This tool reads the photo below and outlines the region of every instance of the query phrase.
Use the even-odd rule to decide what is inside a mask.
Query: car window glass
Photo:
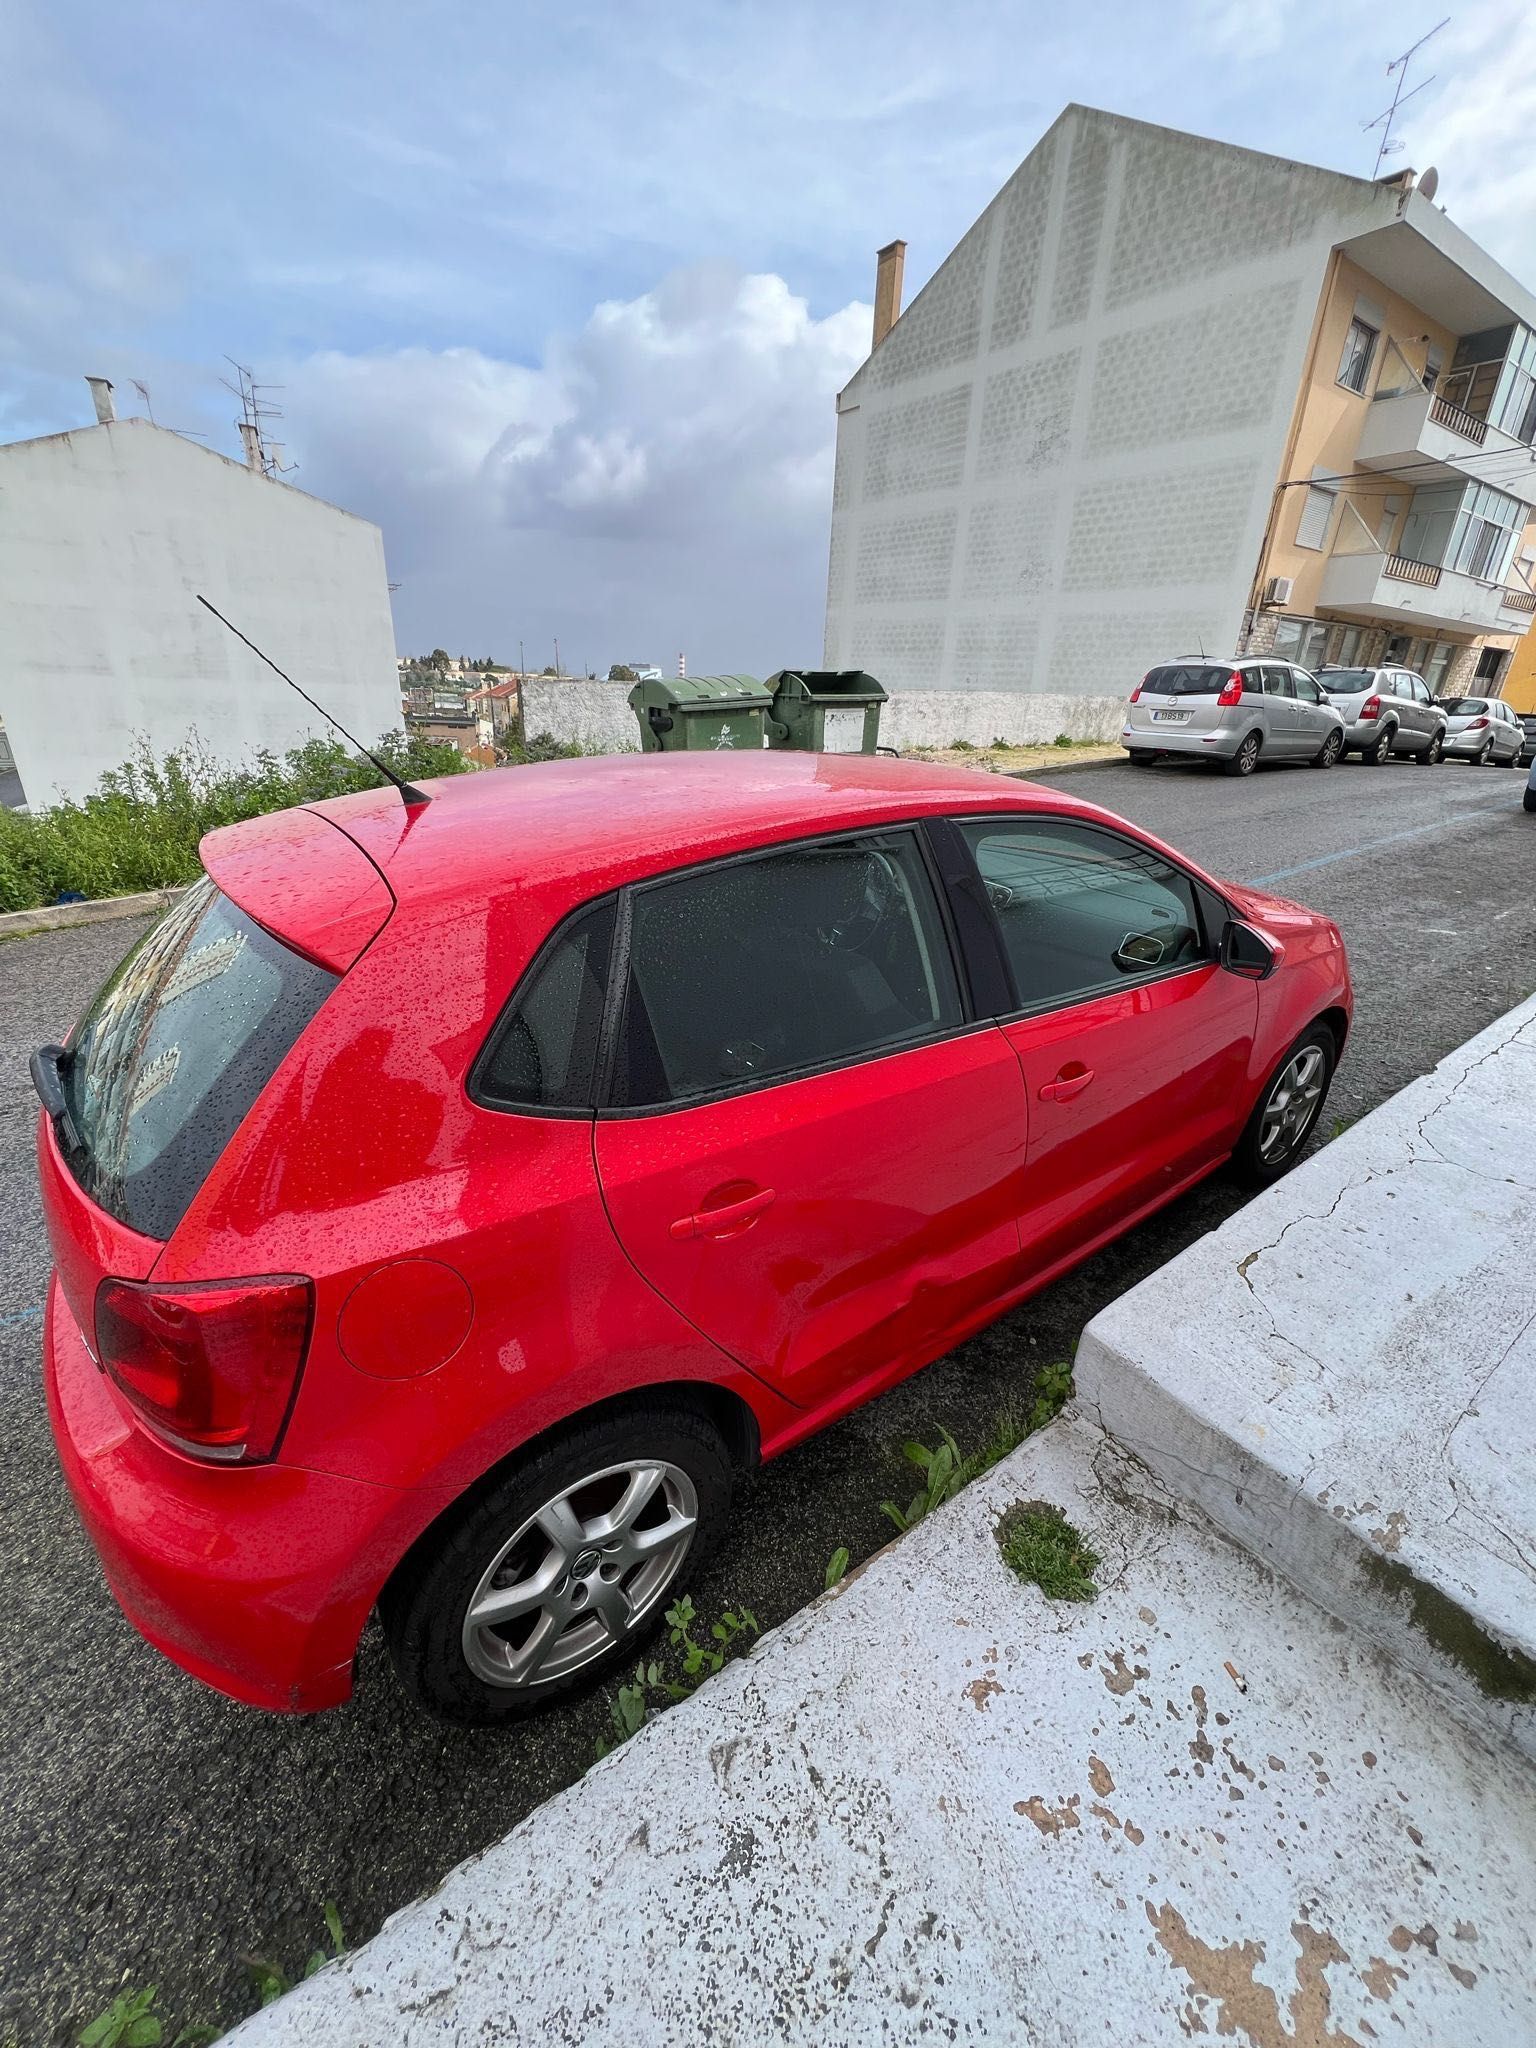
[[[1057,819],[1022,819],[1013,822],[973,821],[961,826],[994,907],[1022,1008],[1066,1002],[1199,961],[1206,955],[1191,882],[1156,851],[1100,829]]]
[[[471,1085],[476,1098],[498,1107],[589,1108],[594,1102],[593,1084],[615,910],[611,896],[573,916],[543,949],[520,986]]]
[[[1316,681],[1304,671],[1292,670],[1292,678],[1295,696],[1299,699],[1316,704],[1322,700]]]
[[[825,1067],[956,1027],[964,1020],[959,988],[936,900],[915,840],[908,832],[809,846],[707,868],[635,891],[625,1020],[619,1049],[616,1098],[632,1106],[665,1103]]]
[[[148,1237],[168,1239],[244,1117],[297,1038],[337,983],[338,976],[286,947],[203,877],[122,961],[73,1032],[61,1077],[78,1145],[69,1147],[69,1165],[86,1192],[112,1215]]]
[[[1279,697],[1293,697],[1295,693],[1290,669],[1276,667],[1267,671],[1267,688],[1269,694]]]

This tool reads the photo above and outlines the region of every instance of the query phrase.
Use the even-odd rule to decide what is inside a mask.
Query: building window
[[[1282,618],[1277,622],[1272,652],[1311,671],[1322,665],[1330,628],[1325,622],[1296,618]]]
[[[1518,324],[1512,331],[1490,412],[1493,424],[1529,446],[1536,438],[1536,334]]]
[[[1487,695],[1496,695],[1508,657],[1507,651],[1491,646],[1485,646],[1480,650],[1476,670],[1476,681]]]
[[[1423,382],[1425,390],[1430,393],[1435,393],[1444,372],[1443,354],[1436,345],[1431,344],[1427,351]]]
[[[1526,512],[1520,501],[1487,485],[1472,485],[1464,492],[1452,529],[1444,566],[1482,581],[1498,584],[1504,581],[1525,524]]]
[[[1298,521],[1294,544],[1300,547],[1319,551],[1324,547],[1337,494],[1335,488],[1318,482],[1316,478],[1331,475],[1331,472],[1314,470],[1314,482],[1308,487]]]
[[[1334,664],[1341,667],[1355,667],[1365,629],[1358,627],[1346,627],[1341,630],[1337,650],[1334,656]]]
[[[1340,385],[1358,394],[1364,394],[1368,382],[1378,331],[1357,315],[1352,319],[1342,354],[1337,380]]]
[[[1434,644],[1422,671],[1432,696],[1438,696],[1441,692],[1452,660],[1456,651],[1455,643],[1441,641]]]

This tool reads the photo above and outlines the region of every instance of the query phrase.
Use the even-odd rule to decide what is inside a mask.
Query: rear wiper
[[[66,1048],[55,1044],[39,1047],[31,1056],[29,1065],[34,1088],[46,1112],[62,1126],[65,1136],[74,1150],[83,1150],[83,1142],[68,1105],[63,1089],[60,1062],[67,1057]]]

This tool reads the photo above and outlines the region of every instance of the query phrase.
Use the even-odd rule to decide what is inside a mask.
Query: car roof
[[[570,909],[623,884],[700,861],[820,834],[942,814],[1043,810],[1116,824],[1110,815],[1057,791],[988,772],[887,758],[763,751],[597,757],[477,772],[423,782],[430,801],[407,809],[394,787],[368,791],[216,829],[199,846],[203,864],[218,886],[261,925],[335,971],[344,971],[385,921],[358,872],[358,862],[399,910],[440,920],[493,899],[505,905],[522,934],[539,936]]]

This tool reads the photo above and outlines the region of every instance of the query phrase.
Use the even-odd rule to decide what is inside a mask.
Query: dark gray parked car
[[[1385,667],[1323,667],[1317,677],[1346,723],[1345,752],[1358,752],[1368,765],[1381,765],[1393,752],[1408,754],[1424,764],[1437,765],[1443,754],[1448,721],[1422,677],[1403,668]]]

